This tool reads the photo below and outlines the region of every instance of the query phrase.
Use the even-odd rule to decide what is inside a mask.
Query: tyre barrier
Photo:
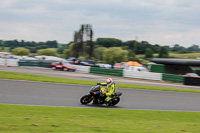
[[[165,81],[177,83],[184,83],[184,76],[172,74],[167,74],[163,73],[162,76],[162,80]]]
[[[45,67],[50,68],[51,67],[51,63],[56,62],[51,60],[46,61],[44,60],[45,61],[35,60],[21,60],[17,63],[19,63],[19,66],[31,66],[35,67],[33,66],[38,67]]]
[[[184,77],[184,85],[191,85],[196,86],[200,86],[200,78],[196,77]]]

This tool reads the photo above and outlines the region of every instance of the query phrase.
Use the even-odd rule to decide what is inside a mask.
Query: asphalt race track
[[[56,77],[67,78],[75,79],[88,80],[96,81],[105,82],[105,81],[108,77],[107,76],[90,74],[86,74],[74,72],[55,71],[51,70],[51,68],[33,67],[10,67],[0,66],[0,71],[5,71],[16,72],[27,73],[43,75]],[[112,77],[115,82],[118,83],[138,84],[143,85],[160,86],[161,86],[177,88],[188,89],[200,90],[200,87],[198,86],[188,86],[177,83],[169,83],[157,81],[150,81],[146,80],[134,79],[119,77]]]
[[[11,104],[37,105],[53,106],[76,107],[99,108],[106,108],[123,109],[146,110],[157,110],[180,111],[200,111],[200,105],[199,107],[200,99],[200,94],[196,93],[173,92],[163,91],[143,90],[119,88],[117,90],[123,93],[120,103],[116,106],[112,107],[108,107],[97,105],[90,104],[88,105],[81,105],[79,100],[83,95],[87,94],[91,86],[81,85],[74,85],[64,84],[50,83],[38,82],[26,81],[8,80],[0,79],[0,103]]]

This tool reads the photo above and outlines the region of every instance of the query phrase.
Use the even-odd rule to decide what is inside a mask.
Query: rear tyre
[[[81,104],[87,104],[91,102],[92,100],[92,99],[91,95],[84,95],[80,100]]]

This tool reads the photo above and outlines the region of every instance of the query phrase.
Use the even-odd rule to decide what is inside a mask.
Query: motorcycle
[[[92,100],[93,102],[93,104],[106,104],[108,106],[112,106],[116,105],[120,100],[120,96],[123,94],[120,92],[116,92],[115,95],[111,96],[111,100],[109,102],[105,102],[106,97],[105,93],[107,93],[107,89],[103,88],[102,89],[99,85],[95,85],[97,86],[94,86],[90,89],[89,94],[83,96],[80,100],[81,104],[87,104],[91,102]]]

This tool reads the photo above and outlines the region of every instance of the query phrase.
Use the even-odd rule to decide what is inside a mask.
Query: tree
[[[64,54],[64,58],[67,59],[70,57],[70,49],[65,49],[63,53]]]
[[[92,26],[89,24],[82,24],[80,29],[79,31],[75,31],[74,36],[74,42],[75,44],[73,46],[73,50],[72,48],[73,52],[79,53],[78,54],[78,56],[84,56],[84,53],[87,52],[89,58],[91,58],[93,53],[94,46],[93,42],[92,38],[93,40],[93,33]],[[86,46],[85,44],[86,42]]]
[[[153,45],[151,50],[155,53],[158,53],[160,48],[160,45],[156,44],[154,45]]]
[[[194,44],[188,48],[186,49],[189,51],[200,51],[199,46],[198,45],[194,45]]]
[[[161,47],[159,51],[158,59],[159,58],[168,58],[169,56],[168,51],[166,47]]]
[[[101,46],[109,48],[110,47],[118,47],[122,46],[122,41],[118,39],[112,38],[98,38],[97,40],[97,44]]]
[[[21,56],[28,55],[30,54],[30,50],[25,48],[16,48],[12,49],[12,54]]]
[[[153,52],[150,48],[146,48],[145,53],[145,58],[153,58]]]
[[[47,41],[46,44],[48,47],[49,48],[57,48],[58,46],[58,45],[57,41],[53,40],[55,41]]]
[[[179,45],[180,44],[175,44],[174,47],[172,47],[171,51],[175,51],[173,52],[178,51],[185,51],[185,48]]]
[[[107,48],[103,47],[97,47],[99,48],[95,48],[94,51],[94,57],[98,60],[103,60],[103,56],[104,50]]]
[[[49,49],[43,49],[37,50],[37,54],[40,55],[54,56],[58,55],[57,54],[55,49],[47,48]]]
[[[123,44],[123,47],[127,47],[131,50],[133,51],[135,42],[135,40],[133,40],[129,41],[123,42],[122,46]]]
[[[89,45],[88,56],[89,54],[89,59],[91,59],[93,54],[94,47],[93,38],[93,33],[92,26],[91,25],[87,25],[87,30],[86,28],[87,34],[88,37],[89,35],[89,41],[87,41],[87,45]]]
[[[66,47],[65,45],[61,45],[63,46],[59,46],[57,50],[58,55],[59,54],[62,54],[64,51]]]
[[[111,63],[113,64],[119,62],[127,61],[128,53],[128,51],[126,50],[124,50],[120,47],[112,47],[105,49],[103,55],[103,59],[105,63]]]
[[[139,54],[145,54],[145,50],[147,50],[144,48],[148,48],[152,49],[154,47],[146,41],[143,41],[139,43],[138,42],[137,49],[136,53]]]

